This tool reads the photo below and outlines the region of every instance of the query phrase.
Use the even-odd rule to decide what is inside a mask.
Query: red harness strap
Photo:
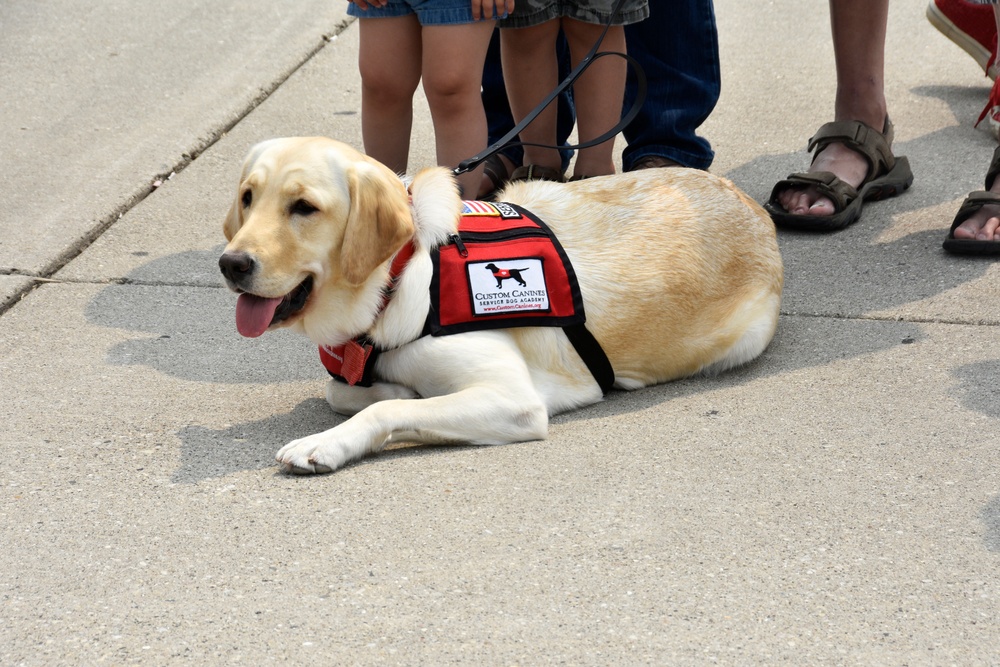
[[[352,386],[360,383],[364,386],[371,385],[371,375],[377,354],[373,356],[374,346],[365,335],[337,346],[319,346],[320,361],[332,376],[342,379]],[[383,290],[383,295],[378,314],[382,312],[391,300],[403,271],[416,250],[411,240],[398,252],[391,263],[388,284]]]

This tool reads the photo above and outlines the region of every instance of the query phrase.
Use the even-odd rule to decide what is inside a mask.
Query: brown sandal
[[[887,116],[882,133],[859,121],[838,121],[824,124],[810,140],[806,149],[818,153],[831,143],[841,143],[865,157],[869,165],[868,176],[857,189],[830,172],[806,172],[794,173],[777,183],[764,207],[770,214],[776,225],[811,231],[830,231],[845,228],[860,218],[863,202],[896,196],[909,187],[914,178],[906,156],[895,157],[892,152],[893,126]],[[790,188],[801,188],[814,187],[833,202],[836,212],[827,216],[797,215],[786,212],[779,201],[780,193]]]
[[[535,165],[525,165],[514,170],[509,180],[510,182],[519,181],[542,180],[562,183],[566,181],[562,172],[558,169]]]
[[[490,181],[491,185],[491,189],[478,198],[481,200],[488,201],[494,201],[496,196],[511,178],[512,174],[508,170],[507,166],[499,154],[493,154],[487,158],[484,164],[483,173]]]

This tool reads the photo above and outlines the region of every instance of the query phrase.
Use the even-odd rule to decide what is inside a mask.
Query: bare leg
[[[835,121],[858,120],[881,132],[887,113],[887,107],[884,92],[884,49],[888,9],[888,0],[829,0],[837,77],[835,104]],[[809,168],[808,172],[829,171],[856,188],[868,174],[868,162],[862,155],[838,143],[833,143],[818,153]],[[835,212],[833,204],[828,198],[821,197],[815,188],[791,188],[777,197],[783,208],[790,213],[800,215],[829,215]]]
[[[551,20],[539,25],[526,28],[501,29],[501,56],[509,101],[515,121],[519,121],[529,114],[558,83],[558,66],[556,58],[556,40],[560,25],[559,21]],[[557,107],[553,102],[519,135],[522,141],[555,145],[557,133]],[[561,170],[562,160],[558,150],[525,145],[523,164],[541,166]]]
[[[627,70],[625,60],[608,56],[594,61],[574,85],[574,98],[576,103],[578,135],[581,142],[588,141],[611,129],[621,117]],[[574,176],[592,176],[614,174],[615,170],[613,158],[614,142],[610,140],[596,146],[579,150],[574,167]],[[575,68],[600,36],[604,28],[600,25],[581,22],[573,19],[563,19],[563,27],[570,49],[572,63]],[[624,27],[616,26],[609,29],[601,46],[601,51],[626,53]]]
[[[420,78],[421,56],[421,41],[420,26],[414,14],[401,17],[360,19],[360,33],[359,66],[362,82],[362,135],[366,153],[398,173],[404,173],[407,165],[412,119],[412,98]]]
[[[451,167],[483,150],[487,144],[487,124],[480,91],[483,65],[494,24],[492,20],[459,25],[428,26],[423,29],[423,83],[434,125],[437,159],[439,165]],[[482,166],[463,175],[458,179],[466,196],[473,198],[477,195],[482,176]]]
[[[989,205],[982,208],[967,219],[954,230],[954,238],[959,239],[989,241],[1000,242],[1000,206]],[[998,31],[998,48],[1000,48],[1000,5],[993,5]],[[996,178],[990,189],[991,192],[1000,193],[1000,178]]]

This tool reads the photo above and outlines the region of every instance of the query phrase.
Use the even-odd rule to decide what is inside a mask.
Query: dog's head
[[[224,222],[224,233],[229,242],[218,262],[229,287],[240,294],[237,306],[237,328],[245,336],[258,336],[271,326],[297,326],[308,332],[307,322],[313,312],[334,310],[339,318],[361,319],[372,314],[356,304],[363,294],[377,294],[386,280],[377,270],[414,235],[414,226],[405,185],[388,168],[344,144],[326,138],[282,138],[255,145],[244,164],[236,197]],[[359,326],[362,332],[367,323],[340,322],[343,327]],[[330,313],[315,313],[322,318]]]

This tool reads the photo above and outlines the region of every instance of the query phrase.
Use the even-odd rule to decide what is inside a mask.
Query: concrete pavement
[[[549,441],[489,448],[439,447],[394,450],[325,477],[295,478],[277,473],[272,454],[286,441],[339,423],[321,398],[325,377],[309,342],[279,331],[248,341],[234,331],[234,299],[216,274],[222,223],[246,149],[261,138],[322,133],[361,147],[356,25],[346,22],[343,3],[185,0],[161,5],[12,1],[0,6],[1,89],[0,110],[0,292],[5,300],[0,327],[0,664],[591,664],[1000,665],[1000,352],[1000,262],[947,257],[939,245],[963,196],[981,185],[996,140],[972,127],[990,88],[973,61],[925,22],[921,0],[897,0],[891,10],[886,78],[898,153],[909,156],[917,180],[908,194],[866,207],[861,223],[835,235],[779,234],[786,265],[786,288],[778,337],[760,361],[733,373],[614,395],[601,404],[553,419]],[[832,113],[832,61],[825,8],[806,14],[802,3],[717,1],[724,83],[722,100],[703,130],[719,154],[713,168],[762,201],[775,180],[806,165],[805,141]],[[412,167],[433,161],[432,132],[421,104]]]

